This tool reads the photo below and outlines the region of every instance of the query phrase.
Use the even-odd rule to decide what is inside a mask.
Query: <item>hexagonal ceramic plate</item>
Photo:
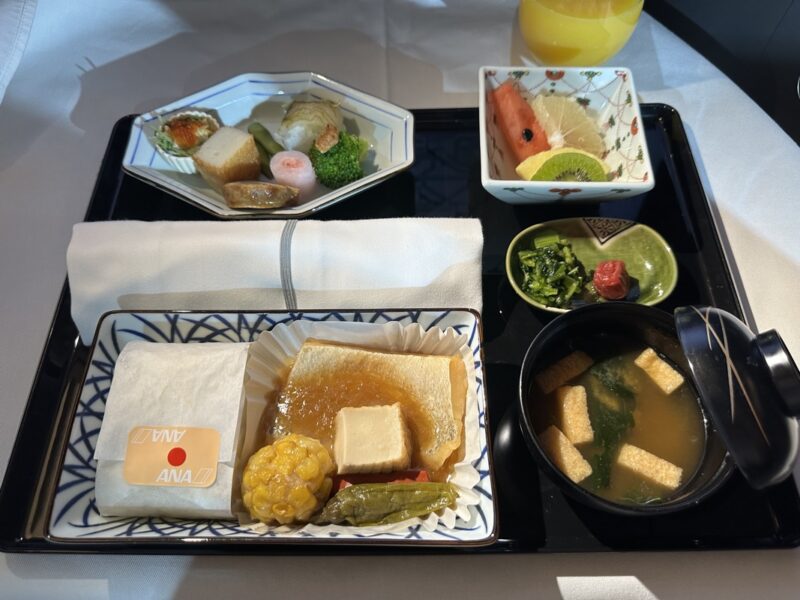
[[[134,121],[122,165],[126,172],[219,217],[231,219],[258,218],[290,218],[307,216],[376,184],[413,163],[413,117],[411,113],[393,104],[311,72],[297,72],[276,74],[252,73],[243,74],[139,116]],[[365,177],[333,191],[318,185],[311,198],[296,205],[276,209],[240,210],[229,208],[220,194],[210,188],[200,175],[181,173],[164,160],[153,143],[153,133],[158,124],[158,119],[185,110],[205,110],[216,116],[222,125],[246,129],[251,122],[258,121],[273,133],[277,130],[288,105],[297,95],[334,101],[342,110],[347,130],[366,139],[371,146],[365,162]]]

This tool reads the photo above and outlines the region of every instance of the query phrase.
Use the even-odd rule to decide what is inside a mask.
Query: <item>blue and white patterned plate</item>
[[[446,310],[277,312],[267,313],[245,312],[116,312],[108,313],[100,322],[74,418],[49,519],[49,537],[55,541],[117,543],[165,541],[173,544],[200,540],[231,543],[376,543],[393,545],[483,545],[492,543],[496,537],[494,493],[490,464],[482,356],[482,333],[478,315],[471,310]],[[469,507],[469,521],[458,520],[452,529],[440,523],[432,531],[418,525],[401,530],[364,535],[356,528],[320,528],[314,533],[296,531],[289,527],[274,527],[258,533],[233,521],[204,521],[158,518],[102,517],[95,507],[94,480],[96,465],[93,456],[117,357],[127,342],[145,340],[157,343],[222,343],[254,341],[260,333],[298,320],[322,322],[345,322],[418,324],[425,330],[451,328],[464,336],[474,359],[478,434],[481,455],[472,463],[480,477],[473,490],[479,498],[478,503]]]
[[[275,73],[252,73],[243,74],[141,115],[134,120],[122,164],[126,172],[217,216],[230,219],[303,217],[318,211],[382,181],[391,175],[410,166],[414,160],[413,115],[398,106],[312,72]],[[240,210],[229,208],[220,194],[210,188],[200,175],[180,172],[160,155],[153,142],[154,131],[159,125],[158,119],[189,110],[200,110],[212,113],[222,125],[244,129],[252,122],[258,121],[273,133],[277,131],[287,106],[297,95],[332,101],[340,107],[347,130],[365,139],[371,145],[365,164],[365,177],[333,191],[318,185],[312,197],[295,206],[260,210]]]

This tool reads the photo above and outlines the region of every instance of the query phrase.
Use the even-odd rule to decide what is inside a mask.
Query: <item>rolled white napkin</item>
[[[235,310],[443,308],[482,308],[481,265],[483,234],[478,219],[431,219],[409,218],[351,221],[206,221],[160,222],[114,221],[75,224],[67,255],[72,315],[84,344],[91,342],[99,318],[107,311],[156,309]]]

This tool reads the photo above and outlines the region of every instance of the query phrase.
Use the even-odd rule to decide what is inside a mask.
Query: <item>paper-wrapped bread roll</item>
[[[233,518],[233,495],[238,488],[237,457],[243,433],[245,403],[244,388],[249,343],[217,343],[181,344],[130,342],[118,356],[94,458],[98,461],[95,490],[97,509],[105,516],[162,516],[215,519]]]

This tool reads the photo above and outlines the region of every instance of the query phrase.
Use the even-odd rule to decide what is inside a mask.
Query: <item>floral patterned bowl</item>
[[[632,75],[629,69],[612,67],[566,68],[481,67],[479,74],[479,95],[481,159],[481,179],[483,187],[491,194],[503,201],[513,204],[614,200],[637,195],[652,189],[655,183],[644,133]],[[524,95],[530,98],[542,94],[573,97],[597,120],[605,146],[603,160],[610,167],[609,182],[523,181],[515,173],[516,163],[497,125],[494,109],[489,97],[492,91],[508,79],[514,79]]]

